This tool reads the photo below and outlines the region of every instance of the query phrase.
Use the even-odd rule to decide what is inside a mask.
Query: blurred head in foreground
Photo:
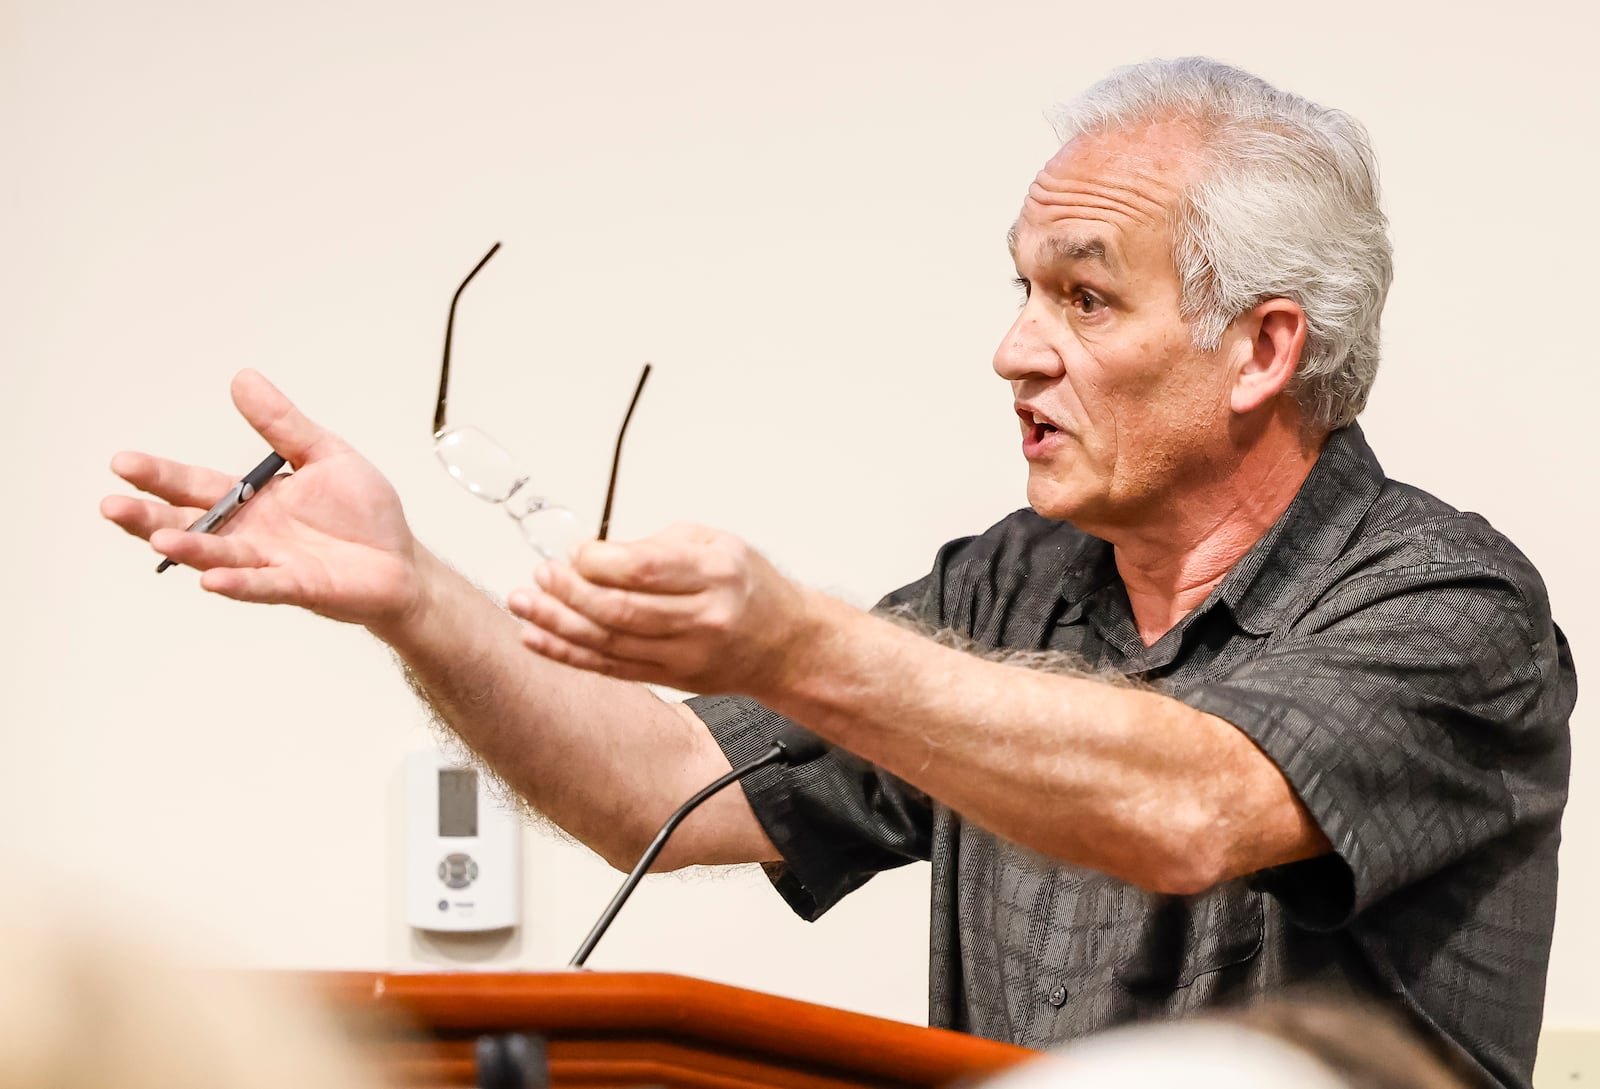
[[[1468,1084],[1432,1051],[1390,1017],[1353,1004],[1302,999],[1281,999],[1234,1011],[1180,1021],[1133,1025],[1089,1037],[990,1081],[984,1089],[1087,1089],[1104,1086],[1119,1089],[1398,1089],[1466,1089]]]
[[[171,957],[130,937],[131,931],[53,910],[49,920],[0,911],[0,1089],[372,1089],[377,1082],[319,1017],[311,999],[265,979],[175,966]]]

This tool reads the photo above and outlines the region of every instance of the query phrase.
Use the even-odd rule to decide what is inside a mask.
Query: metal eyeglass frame
[[[501,247],[496,241],[465,277],[453,294],[449,309],[443,349],[439,388],[433,420],[433,435],[437,444],[447,431],[446,416],[454,323],[457,307],[463,291]],[[624,438],[642,391],[653,367],[647,361],[644,365],[616,439],[602,516],[597,534],[597,540],[605,540],[609,530]],[[540,498],[530,496],[525,514],[521,517],[511,512],[515,520],[541,510],[557,509]],[[509,497],[490,501],[505,503]],[[536,550],[545,551],[535,543]],[[520,484],[512,488],[513,495]]]

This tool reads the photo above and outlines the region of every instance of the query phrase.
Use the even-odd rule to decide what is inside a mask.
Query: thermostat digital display
[[[442,837],[476,837],[478,828],[478,776],[476,770],[460,768],[443,768],[438,770],[438,834]]]

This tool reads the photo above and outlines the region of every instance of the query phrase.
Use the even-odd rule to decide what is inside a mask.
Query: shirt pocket
[[[1119,955],[1112,973],[1114,979],[1131,993],[1146,998],[1185,988],[1206,975],[1251,961],[1262,949],[1265,920],[1263,896],[1241,879],[1194,896],[1158,895],[1127,886]]]

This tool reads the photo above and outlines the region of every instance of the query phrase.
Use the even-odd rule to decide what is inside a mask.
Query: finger
[[[513,612],[537,627],[548,632],[573,645],[615,656],[644,661],[656,661],[671,650],[665,641],[607,627],[573,609],[569,605],[547,593],[523,589],[513,594],[509,603]]]
[[[645,682],[661,681],[660,671],[648,664],[621,659],[569,643],[550,633],[532,625],[524,625],[521,636],[522,645],[546,658],[579,669],[623,680]]]
[[[150,543],[155,550],[175,562],[203,571],[221,567],[232,568],[249,568],[264,567],[268,561],[253,543],[237,535],[220,536],[213,534],[189,532],[170,528],[159,530],[151,536]]]
[[[177,506],[198,507],[203,511],[211,506],[233,486],[237,478],[231,478],[216,470],[182,463],[138,452],[122,451],[113,456],[111,464],[112,471],[135,487]]]
[[[596,585],[626,589],[637,589],[659,594],[683,594],[701,591],[709,585],[711,574],[707,569],[710,551],[702,545],[664,542],[660,538],[628,543],[585,541],[574,547],[571,556],[572,565],[584,578]]]
[[[681,635],[695,626],[703,601],[702,597],[686,593],[660,594],[617,589],[593,584],[567,565],[553,563],[542,566],[534,575],[539,587],[585,617],[605,628],[653,638]]]
[[[340,442],[332,434],[308,418],[283,394],[264,377],[254,370],[246,369],[237,374],[232,383],[231,392],[235,405],[246,420],[293,468],[298,469],[317,452],[319,447],[325,447]]]
[[[204,590],[239,601],[264,604],[299,604],[303,597],[300,587],[300,580],[282,567],[268,567],[239,568],[220,567],[202,572],[199,583]]]
[[[105,497],[100,504],[101,515],[131,535],[148,540],[153,533],[161,529],[182,529],[200,517],[204,510],[194,507],[177,507],[136,497],[115,495]]]

